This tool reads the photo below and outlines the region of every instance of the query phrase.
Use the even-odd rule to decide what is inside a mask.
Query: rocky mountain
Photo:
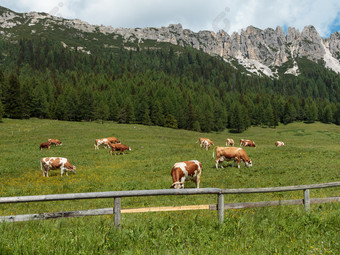
[[[320,63],[340,74],[340,32],[335,32],[328,38],[322,38],[313,26],[306,26],[301,32],[294,28],[289,27],[286,34],[280,26],[275,29],[269,28],[263,30],[250,26],[238,33],[229,34],[222,30],[216,33],[211,31],[200,31],[196,33],[188,29],[183,29],[182,24],[172,24],[167,27],[155,28],[115,28],[108,26],[98,26],[76,19],[65,19],[47,14],[34,12],[26,13],[17,13],[5,8],[0,8],[0,36],[10,40],[20,37],[20,33],[41,34],[45,31],[62,31],[66,29],[72,29],[86,40],[88,34],[95,33],[106,37],[105,43],[100,41],[95,37],[91,38],[98,43],[103,43],[104,48],[117,47],[114,42],[119,39],[126,49],[133,50],[149,41],[169,43],[180,46],[189,46],[212,55],[217,55],[233,65],[242,65],[250,73],[275,77],[280,73],[298,75],[299,69],[296,59],[305,57],[314,62]],[[85,44],[75,46],[90,55],[91,50]],[[66,43],[62,41],[63,46],[67,47]]]

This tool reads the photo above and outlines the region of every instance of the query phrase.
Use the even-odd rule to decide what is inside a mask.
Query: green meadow
[[[340,126],[318,123],[309,124],[299,123],[280,125],[276,129],[252,127],[240,135],[226,131],[219,133],[203,133],[145,125],[87,122],[72,122],[36,119],[22,120],[3,119],[0,125],[0,197],[127,190],[168,189],[172,183],[170,172],[175,162],[196,159],[203,164],[200,188],[246,188],[269,187],[335,182],[340,180]],[[253,209],[226,210],[224,224],[218,224],[216,211],[192,211],[128,214],[122,214],[122,225],[120,230],[114,229],[112,216],[100,216],[0,224],[0,254],[222,254],[340,254],[340,203],[311,205],[310,213],[304,212],[303,206],[287,206]],[[223,169],[216,169],[211,149],[207,151],[199,147],[198,137],[207,137],[214,141],[216,146],[225,146],[225,138],[233,138],[237,146],[241,138],[254,140],[257,148],[244,148],[253,162],[253,167],[247,168],[241,162],[241,168],[231,167],[231,162],[225,162]],[[95,199],[91,200],[65,201],[19,204],[0,204],[0,215],[10,215],[66,211],[113,207],[113,199]],[[197,195],[193,196],[175,196],[122,198],[122,208],[186,205],[216,204],[217,195]],[[43,177],[39,162],[41,157],[64,156],[77,168],[76,174],[60,177],[60,170],[51,170],[49,178]],[[303,191],[278,193],[231,195],[225,195],[225,203],[250,202],[303,198]],[[111,156],[108,149],[94,150],[94,139],[114,136],[133,149],[123,155]],[[340,196],[340,188],[310,190],[310,198]],[[64,145],[45,150],[39,150],[40,143],[46,142],[48,138],[58,138]],[[276,140],[284,141],[287,146],[275,148]],[[185,182],[185,188],[195,188],[195,183]]]

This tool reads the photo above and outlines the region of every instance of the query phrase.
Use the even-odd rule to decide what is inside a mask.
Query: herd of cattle
[[[250,140],[242,139],[240,141],[240,147],[232,147],[236,144],[233,139],[228,138],[226,141],[226,147],[215,146],[213,149],[213,158],[216,151],[216,157],[215,164],[216,168],[220,167],[223,168],[222,163],[225,161],[229,161],[233,160],[233,166],[237,162],[239,168],[242,161],[244,162],[246,167],[252,167],[252,162],[247,155],[245,151],[241,146],[248,147],[256,147],[255,142]],[[184,183],[187,179],[196,183],[196,188],[199,188],[201,173],[202,175],[202,164],[197,160],[189,160],[191,161],[176,162],[172,168],[171,173],[173,182],[171,188],[179,189],[184,188]],[[44,177],[48,177],[49,170],[60,169],[61,173],[62,177],[65,171],[67,176],[69,171],[75,173],[76,167],[69,162],[67,158],[57,157],[45,157],[40,160],[41,169]],[[117,151],[121,152],[118,154],[124,154],[124,151],[131,150],[129,146],[120,143],[120,141],[115,137],[107,137],[109,138],[96,139],[94,144],[95,150],[98,150],[100,145],[106,148],[110,148],[110,154],[114,153],[115,156]],[[44,148],[50,149],[51,145],[60,146],[63,144],[57,139],[48,139],[48,142],[40,143],[40,151]],[[214,146],[214,142],[207,138],[199,138],[200,147],[209,150],[211,146]],[[285,146],[284,142],[278,141],[274,144],[277,147]]]

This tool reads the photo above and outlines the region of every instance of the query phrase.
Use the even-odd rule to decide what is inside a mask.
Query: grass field
[[[172,184],[170,170],[175,162],[196,159],[203,164],[201,187],[236,188],[275,187],[340,181],[340,127],[335,125],[294,123],[274,129],[254,127],[241,134],[231,134],[227,132],[203,134],[189,131],[137,125],[127,125],[111,123],[68,122],[35,119],[25,120],[4,119],[0,126],[0,197],[15,196],[121,190],[166,189]],[[216,212],[205,211],[132,214],[123,215],[121,231],[113,229],[113,216],[104,216],[70,219],[0,224],[0,254],[201,254],[340,254],[340,204],[312,205],[310,214],[305,213],[302,206],[287,206],[268,208],[226,211],[224,225],[218,225]],[[199,137],[208,137],[219,146],[225,146],[225,138],[232,138],[237,142],[242,138],[255,140],[258,148],[246,148],[246,152],[253,162],[253,167],[247,169],[242,162],[241,169],[231,167],[231,163],[224,163],[225,169],[216,169],[211,150],[205,151],[196,143]],[[0,205],[0,215],[51,212],[113,207],[113,199]],[[216,204],[216,196],[199,196],[122,198],[122,208],[203,204]],[[59,156],[67,157],[71,163],[77,166],[77,173],[60,177],[60,171],[52,171],[49,178],[43,178],[39,163],[40,157]],[[260,201],[303,198],[303,191],[244,195],[225,195],[225,202]],[[94,139],[116,135],[124,144],[131,146],[132,150],[124,155],[110,156],[108,149],[94,150]],[[339,188],[311,190],[311,197],[340,196]],[[63,142],[63,146],[40,151],[39,144],[49,138],[57,138]],[[275,140],[285,141],[286,147],[275,148]],[[194,183],[186,183],[185,188],[195,188]]]

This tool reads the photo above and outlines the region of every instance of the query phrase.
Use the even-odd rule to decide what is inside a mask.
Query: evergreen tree
[[[317,117],[317,108],[315,102],[313,100],[309,99],[310,100],[307,100],[305,108],[306,120],[307,123],[312,123],[316,121]]]
[[[333,113],[332,108],[330,104],[327,104],[323,111],[322,119],[320,120],[325,123],[329,123],[333,122]]]
[[[173,128],[176,129],[178,128],[178,124],[176,119],[175,116],[174,116],[170,114],[168,114],[165,119],[165,127]]]
[[[336,110],[334,114],[334,122],[336,125],[340,125],[340,103],[337,103],[336,108]]]
[[[236,132],[239,133],[241,133],[247,129],[250,124],[250,121],[247,113],[245,107],[241,105],[238,102],[233,105],[232,110],[230,122],[230,128]]]
[[[268,126],[269,127],[275,127],[275,124],[273,110],[271,104],[268,104],[266,108],[265,107],[264,116],[264,124]]]
[[[150,112],[148,108],[145,108],[143,117],[142,118],[142,124],[147,125],[152,125],[152,122],[150,116]]]
[[[61,95],[57,98],[56,105],[56,118],[59,120],[65,120],[66,118],[65,119],[66,106],[65,97],[62,95]]]
[[[5,103],[6,111],[7,115],[11,118],[20,119],[23,117],[23,107],[21,95],[21,90],[20,83],[18,78],[15,74],[11,73],[8,79],[8,86],[5,97]]]
[[[156,100],[153,105],[152,107],[151,116],[151,120],[154,125],[163,126],[164,126],[165,122],[164,116],[163,113],[163,109],[161,104],[159,100]]]
[[[49,106],[46,97],[46,95],[40,85],[37,85],[33,90],[32,95],[31,108],[31,112],[30,114],[35,117],[42,118],[47,118]]]
[[[1,100],[0,101],[0,120],[1,122],[4,115],[4,110]]]
[[[102,98],[97,102],[96,103],[94,109],[94,119],[97,120],[101,120],[102,125],[106,119],[107,120],[109,116],[109,107],[104,98]]]
[[[295,110],[294,104],[288,101],[285,105],[284,110],[283,122],[284,124],[293,123],[291,122],[295,121],[297,113],[296,112],[296,108]]]

